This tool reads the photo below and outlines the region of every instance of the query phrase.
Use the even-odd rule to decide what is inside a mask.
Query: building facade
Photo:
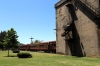
[[[56,45],[57,43],[56,47],[56,51],[57,53],[61,53],[66,55],[79,56],[84,57],[82,56],[91,57],[99,57],[100,55],[100,4],[99,0],[60,0],[59,2],[55,4],[56,14]]]

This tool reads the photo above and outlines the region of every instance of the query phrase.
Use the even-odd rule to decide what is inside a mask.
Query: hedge
[[[19,53],[21,51],[19,50],[13,50],[13,53]]]
[[[29,53],[25,52],[20,52],[22,53],[18,53],[17,56],[20,58],[31,58],[33,56]]]

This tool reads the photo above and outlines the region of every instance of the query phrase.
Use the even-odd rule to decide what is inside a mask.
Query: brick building
[[[100,55],[100,1],[98,0],[60,0],[59,2],[55,4],[56,14],[56,42],[57,40],[56,45],[57,43],[56,48],[56,52],[58,53],[67,54],[65,55],[80,56],[95,57],[99,57]]]

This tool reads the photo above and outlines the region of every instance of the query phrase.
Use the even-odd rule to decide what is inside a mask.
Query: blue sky
[[[55,11],[54,4],[58,2],[60,0],[0,0],[0,31],[7,30],[11,29],[9,28],[14,28],[16,30],[19,37],[18,39],[20,42],[25,44],[30,43],[30,39],[28,39],[32,36],[34,39],[32,40],[37,40],[35,39],[47,41],[56,40],[56,37],[55,30],[53,30],[56,26],[56,21],[55,17],[56,15]]]

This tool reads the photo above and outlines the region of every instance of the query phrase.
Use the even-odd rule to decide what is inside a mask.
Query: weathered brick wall
[[[99,8],[99,4],[98,6],[99,2],[99,0],[85,0],[92,5],[94,6],[92,7]]]
[[[75,34],[77,34],[75,40],[76,38],[76,44],[75,42],[76,48],[75,50],[76,54],[76,55],[80,55],[80,52],[82,52],[84,55],[91,57],[98,57],[100,53],[99,40],[100,37],[98,37],[100,32],[100,29],[98,32],[97,26],[95,22],[95,18],[94,15],[85,9],[85,7],[84,7],[79,4],[75,4],[77,8],[75,12],[78,19],[79,20],[74,21],[76,30],[75,29]],[[57,43],[56,47],[56,51],[57,53],[61,53],[69,55],[71,55],[71,52],[69,48],[68,44],[66,44],[65,39],[64,37],[61,37],[61,35],[64,31],[62,27],[64,26],[62,25],[66,25],[72,21],[72,19],[68,9],[66,6],[66,4],[67,4],[66,0],[62,0],[56,4],[56,6],[60,5],[62,5],[57,8],[56,9],[56,42],[57,40],[56,45]],[[99,4],[99,2],[97,5],[97,1],[93,0],[86,0],[89,2],[97,8],[98,8]],[[81,48],[81,51],[80,50],[79,48]],[[62,2],[66,2],[66,3],[65,3]],[[62,4],[60,3],[64,3],[63,4]],[[78,46],[79,45],[81,46]]]
[[[65,31],[63,29],[63,25],[64,25],[71,21],[71,18],[69,12],[68,14],[68,10],[65,5],[61,7],[56,9],[56,30],[57,28],[56,35],[57,33],[56,37],[57,35],[56,40],[57,41],[56,45],[57,43],[56,48],[56,52],[59,53],[66,54],[66,47],[67,47],[69,46],[66,46],[65,39],[64,37],[61,37],[61,34]],[[70,54],[70,50],[67,48],[67,53]]]
[[[78,19],[75,23],[78,33],[80,37],[80,43],[82,43],[82,44],[84,48],[84,50],[82,47],[83,52],[87,53],[86,54],[86,56],[98,56],[98,39],[97,32],[97,28],[96,24],[85,15],[79,10],[76,11],[76,12]]]
[[[95,10],[97,14],[98,14],[97,10],[98,12],[100,7],[99,6],[99,0],[79,0],[82,1],[90,8],[95,12]]]
[[[75,6],[79,8],[76,10],[76,14],[78,19],[75,23],[75,25],[77,29],[77,31],[79,35],[80,44],[84,45],[83,46],[83,48],[81,48],[84,54],[85,52],[86,56],[97,57],[99,56],[99,49],[100,49],[99,45],[99,41],[97,31],[97,26],[95,20],[96,22],[95,16],[91,14],[93,13],[91,12],[86,9],[85,10],[85,6],[84,8],[81,4],[80,6],[77,2],[77,6]],[[90,5],[91,3],[94,7],[98,7],[99,5],[99,3],[94,3],[98,1],[92,0],[88,0],[86,1],[90,2]]]

